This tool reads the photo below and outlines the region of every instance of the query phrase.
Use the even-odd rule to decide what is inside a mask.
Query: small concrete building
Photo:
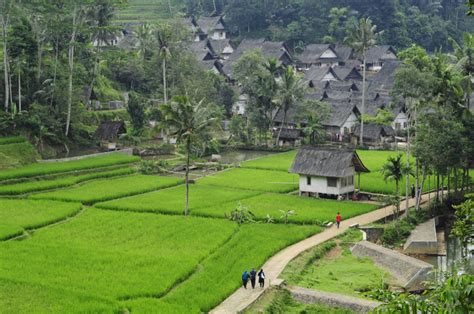
[[[354,149],[343,149],[324,147],[312,147],[309,146],[300,148],[289,171],[291,173],[296,173],[300,175],[299,183],[300,195],[306,195],[319,197],[320,195],[333,196],[347,195],[355,191],[354,184],[354,177],[356,173],[369,172],[369,170],[365,167]]]

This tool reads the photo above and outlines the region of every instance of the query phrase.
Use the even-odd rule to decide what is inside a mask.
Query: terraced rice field
[[[182,179],[174,177],[137,175],[123,177],[110,179],[98,180],[88,182],[76,187],[31,195],[30,198],[35,199],[46,199],[66,201],[76,201],[85,204],[92,204],[96,202],[119,198],[134,195],[178,185],[182,183]]]
[[[181,178],[138,175],[131,175],[135,170],[128,165],[138,160],[134,157],[117,154],[64,163],[32,165],[0,173],[0,195],[16,195],[16,199],[0,198],[0,256],[9,256],[0,266],[0,309],[10,313],[25,312],[63,313],[68,312],[195,313],[208,312],[240,286],[240,275],[244,269],[257,268],[279,250],[322,230],[317,224],[334,218],[336,211],[341,211],[345,219],[374,209],[374,205],[303,198],[287,194],[298,188],[297,176],[283,171],[293,152],[259,159],[257,165],[223,171],[199,180],[190,186],[190,217],[184,217],[185,189]],[[239,225],[225,217],[239,202],[250,209],[261,222]],[[33,228],[40,228],[21,241],[1,241]],[[280,209],[297,211],[287,224],[282,223]],[[275,217],[275,223],[263,223],[266,214]],[[64,223],[47,226],[69,217]]]
[[[0,240],[4,240],[21,234],[27,229],[31,229],[36,228],[53,223],[75,214],[80,211],[82,207],[80,203],[67,203],[54,201],[38,200],[8,199],[0,199]]]

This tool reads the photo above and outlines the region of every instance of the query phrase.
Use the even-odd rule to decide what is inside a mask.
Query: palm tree
[[[470,95],[473,90],[474,64],[474,35],[467,32],[463,34],[463,41],[461,44],[451,39],[452,44],[454,49],[454,56],[456,60],[456,67],[458,68],[460,73],[462,73],[463,77],[462,83],[465,94],[466,105],[468,110],[470,109]]]
[[[296,105],[303,100],[306,88],[302,78],[296,72],[293,67],[289,66],[284,69],[281,77],[278,83],[277,98],[277,102],[280,111],[283,111],[283,122],[278,133],[276,140],[276,145],[278,145],[282,129],[285,125],[288,111]]]
[[[204,142],[208,138],[211,131],[216,128],[218,120],[214,110],[208,106],[206,106],[202,100],[197,103],[192,102],[187,96],[174,96],[171,102],[163,104],[160,110],[163,117],[161,124],[161,128],[166,129],[170,131],[170,135],[176,137],[177,142],[184,145],[186,154],[186,168],[185,177],[186,195],[185,197],[186,201],[184,213],[187,216],[189,212],[189,177],[190,155],[191,150],[194,145],[200,142]]]
[[[366,74],[366,62],[367,52],[370,48],[376,44],[377,37],[383,33],[381,32],[377,33],[376,30],[377,26],[372,24],[371,18],[361,18],[352,33],[352,37],[346,39],[350,45],[363,60],[363,72],[362,95],[362,100],[361,117],[363,117],[365,113]],[[364,122],[361,118],[360,137],[360,145],[363,145],[363,136]]]
[[[144,23],[139,27],[137,28],[136,33],[137,43],[137,47],[139,55],[141,55],[143,61],[145,61],[148,57],[154,40],[153,35],[154,30],[152,26],[148,23]]]
[[[167,61],[171,56],[170,44],[171,34],[171,28],[166,25],[161,25],[156,31],[156,37],[158,45],[159,50],[159,54],[162,61],[163,83],[163,89],[164,103],[167,103],[168,99],[167,92],[166,66]]]
[[[396,214],[398,219],[400,208],[400,191],[399,187],[401,179],[406,175],[413,175],[412,171],[411,166],[407,165],[402,162],[402,154],[400,154],[395,157],[392,156],[388,157],[387,162],[381,167],[380,171],[384,178],[385,182],[391,181],[395,181],[396,187],[396,210],[397,208]],[[407,210],[407,216],[408,214],[408,208]]]

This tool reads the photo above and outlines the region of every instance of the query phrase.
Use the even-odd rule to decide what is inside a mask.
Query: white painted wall
[[[212,39],[217,40],[222,40],[226,39],[226,32],[224,31],[214,31],[211,37]]]
[[[246,109],[248,100],[248,96],[244,94],[242,95],[240,95],[238,100],[233,104],[232,112],[236,115],[243,115],[246,113]]]
[[[319,58],[321,59],[328,58],[337,58],[337,55],[330,49],[328,49],[322,53]]]
[[[408,120],[406,113],[402,112],[400,112],[395,118],[392,124],[393,129],[396,130],[405,130]],[[396,125],[399,124],[399,126]]]
[[[349,134],[352,128],[354,128],[358,121],[357,116],[352,112],[350,116],[348,118],[343,125],[340,130],[340,134],[345,135],[345,129],[346,127],[349,131]]]
[[[300,192],[305,192],[326,194],[337,195],[349,193],[354,192],[354,184],[343,187],[342,184],[342,178],[337,178],[337,187],[329,187],[327,183],[327,177],[317,177],[311,176],[311,185],[307,184],[307,175],[300,175],[299,184]],[[354,175],[352,175],[353,181],[354,183]]]

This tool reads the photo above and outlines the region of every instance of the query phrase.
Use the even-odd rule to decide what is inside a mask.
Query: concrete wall
[[[95,157],[112,154],[119,153],[121,153],[129,155],[133,155],[133,151],[130,147],[129,149],[125,149],[114,151],[100,153],[96,153],[87,155],[77,156],[66,158],[54,159],[38,160],[38,163],[51,163],[68,161],[86,159],[86,158]]]
[[[408,253],[423,254],[438,254],[438,245],[436,229],[436,222],[434,218],[417,226],[412,232],[404,245],[404,252]]]
[[[427,263],[400,253],[366,241],[362,241],[355,244],[351,249],[353,255],[360,257],[369,257],[378,266],[388,271],[398,281],[399,285],[409,291],[414,290],[418,290],[422,288],[422,282],[426,280],[430,271],[432,270],[433,266]]]
[[[320,291],[299,287],[290,287],[289,289],[294,299],[305,304],[311,304],[320,303],[332,307],[339,307],[346,308],[358,313],[366,313],[372,310],[381,305],[380,302],[366,300],[334,293]]]
[[[341,183],[341,178],[337,178],[337,187],[328,187],[327,177],[319,177],[311,176],[311,185],[307,185],[307,176],[303,175],[300,175],[299,182],[300,192],[318,193],[335,195],[339,195],[354,192],[354,184],[343,187]]]

